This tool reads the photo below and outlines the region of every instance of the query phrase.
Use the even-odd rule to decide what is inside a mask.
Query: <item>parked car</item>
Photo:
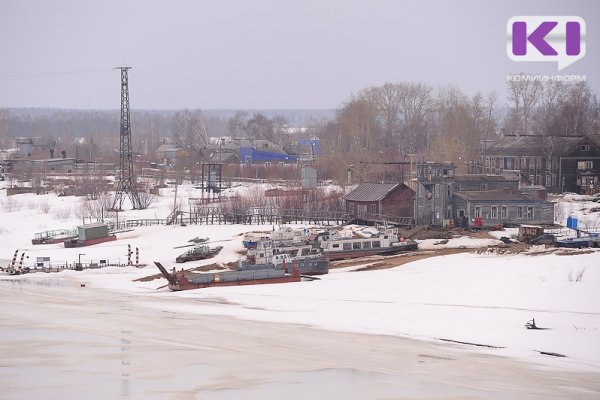
[[[554,235],[552,234],[543,234],[539,236],[538,236],[530,241],[531,244],[539,245],[541,244],[550,245],[554,244],[556,239]]]

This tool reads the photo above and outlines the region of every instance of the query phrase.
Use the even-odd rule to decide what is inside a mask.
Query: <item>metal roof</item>
[[[494,189],[496,190],[476,191],[461,191],[455,192],[455,196],[467,201],[540,201],[535,192],[528,192],[512,189]]]
[[[108,226],[104,223],[100,222],[96,223],[81,225],[76,226],[81,229],[88,229],[102,227],[106,227]]]
[[[485,150],[485,154],[491,156],[498,155],[503,156],[544,156],[544,145],[549,146],[549,140],[553,140],[552,149],[554,154],[559,155],[565,155],[581,142],[588,141],[598,145],[598,140],[587,136],[545,136],[537,135],[535,136],[508,136],[501,139],[492,144]]]
[[[344,200],[357,201],[367,201],[365,202],[379,201],[386,197],[390,193],[401,185],[400,183],[363,183],[358,185],[354,190],[344,196]]]

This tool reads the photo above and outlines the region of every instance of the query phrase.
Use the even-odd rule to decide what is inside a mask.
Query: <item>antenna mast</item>
[[[128,71],[132,67],[122,66],[114,68],[121,70],[121,104],[120,127],[120,173],[112,209],[115,210],[121,210],[122,204],[125,197],[129,196],[134,209],[142,209],[141,203],[136,186],[136,180],[133,167],[131,130],[130,119],[129,97],[128,82]]]

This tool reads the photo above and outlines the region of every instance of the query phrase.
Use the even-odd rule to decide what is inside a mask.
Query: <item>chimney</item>
[[[62,157],[64,159],[66,159],[66,150],[62,150],[64,151],[61,151]]]
[[[54,158],[54,149],[50,149],[49,151],[50,153],[50,157],[51,159]]]

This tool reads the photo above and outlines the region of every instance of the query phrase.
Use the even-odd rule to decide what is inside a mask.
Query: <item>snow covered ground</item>
[[[231,316],[242,319],[307,325],[328,330],[399,336],[427,341],[446,340],[493,346],[471,348],[490,354],[514,357],[555,368],[600,371],[600,252],[582,251],[575,255],[506,255],[467,253],[423,259],[391,269],[359,272],[333,270],[318,281],[270,285],[212,288],[176,293],[169,292],[164,279],[135,283],[133,279],[157,273],[153,260],[173,267],[175,257],[186,249],[174,249],[196,236],[205,237],[225,247],[215,259],[185,264],[186,267],[237,260],[242,249],[240,235],[251,230],[271,230],[271,226],[232,225],[198,226],[161,226],[145,227],[117,235],[119,240],[80,249],[66,249],[60,244],[31,246],[34,233],[46,229],[71,228],[81,223],[76,211],[82,200],[78,198],[49,195],[20,195],[8,197],[0,190],[0,236],[0,263],[5,264],[17,248],[27,253],[26,265],[31,265],[35,257],[51,257],[52,262],[74,262],[82,252],[82,261],[105,259],[125,262],[128,244],[140,249],[140,262],[149,265],[142,269],[130,267],[115,267],[78,272],[65,271],[55,275],[75,284],[137,294],[140,304],[157,309],[195,314]],[[122,212],[118,218],[165,218],[173,203],[172,190],[166,189],[162,198],[148,210]],[[455,238],[443,246],[472,248],[500,243],[494,239]],[[526,330],[524,324],[532,318],[546,330]],[[7,277],[2,279],[48,279],[48,274],[32,274],[24,277]],[[195,197],[193,188],[179,189],[179,196]],[[421,241],[421,249],[438,248],[432,241]],[[158,297],[179,300],[161,302],[149,301]],[[553,357],[539,352],[559,353],[567,357]]]

